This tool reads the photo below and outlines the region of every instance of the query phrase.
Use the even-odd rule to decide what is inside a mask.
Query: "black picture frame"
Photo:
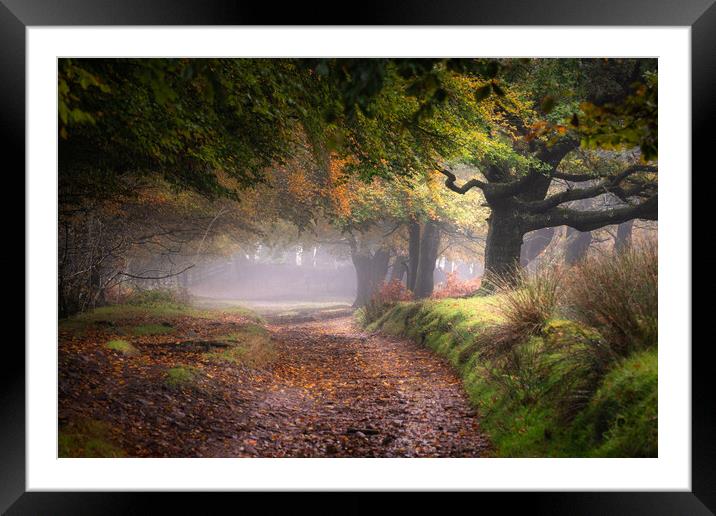
[[[18,171],[25,168],[25,29],[30,26],[76,25],[320,25],[454,25],[691,26],[692,116],[692,168],[703,167],[707,173],[708,155],[713,144],[716,97],[716,0],[592,0],[496,1],[454,0],[450,3],[410,0],[379,3],[365,1],[343,16],[335,5],[325,8],[300,2],[283,4],[214,0],[0,0],[0,92],[0,111],[4,162],[13,157]],[[508,493],[475,493],[468,496],[499,501],[506,509],[517,503],[529,505],[531,512],[558,514],[712,514],[716,509],[716,445],[714,441],[714,377],[708,355],[711,342],[703,340],[692,347],[692,492]],[[5,370],[0,377],[0,510],[12,514],[121,514],[146,511],[148,499],[159,495],[144,493],[101,493],[25,492],[25,352],[17,343],[6,343],[2,362]],[[233,494],[209,497],[205,494],[171,493],[172,501],[188,512],[194,503],[200,503],[204,513]],[[343,505],[340,513],[369,509],[355,493],[350,502]],[[700,185],[693,202],[709,194]],[[241,494],[243,505],[249,495]],[[688,178],[691,171],[681,171]],[[704,283],[712,287],[713,279]]]

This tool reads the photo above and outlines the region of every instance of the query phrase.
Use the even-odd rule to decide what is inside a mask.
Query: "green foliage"
[[[117,329],[121,331],[138,335],[157,335],[170,333],[174,331],[169,321],[181,317],[185,317],[202,319],[213,318],[219,315],[237,315],[253,321],[258,324],[264,324],[265,320],[253,311],[243,307],[197,308],[189,305],[160,302],[138,304],[120,304],[103,306],[59,321],[60,330],[72,332],[79,335],[89,330],[95,330],[99,328]],[[138,324],[138,320],[149,318],[164,320],[166,324]]]
[[[207,315],[207,312],[203,312],[195,309],[187,305],[177,305],[173,303],[155,303],[138,305],[122,304],[108,305],[96,308],[92,310],[78,314],[60,322],[61,327],[66,326],[76,325],[84,323],[95,323],[103,321],[108,321],[117,323],[140,316],[149,315],[159,317],[198,316]]]
[[[240,342],[249,336],[253,337],[256,336],[267,337],[269,333],[265,326],[259,323],[248,323],[241,326],[240,331],[235,332],[220,338],[220,340],[225,340],[233,342]]]
[[[59,65],[60,101],[60,169],[64,187],[72,189],[75,184],[90,181],[93,187],[100,188],[92,179],[99,170],[113,178],[129,173],[147,174],[160,173],[179,188],[194,190],[208,196],[234,196],[236,188],[253,185],[263,180],[263,168],[282,161],[295,141],[299,129],[322,126],[320,115],[323,92],[320,87],[306,89],[308,71],[294,60],[263,59],[61,59]]]
[[[95,420],[80,420],[60,427],[58,435],[58,457],[63,458],[74,458],[78,457],[91,458],[116,458],[126,456],[125,452],[113,442],[112,429],[107,423]]]
[[[230,307],[226,307],[221,309],[221,313],[229,315],[237,315],[253,321],[260,327],[260,325],[266,324],[265,318],[259,314],[248,308],[237,306]]]
[[[136,290],[129,295],[125,301],[128,305],[141,306],[163,305],[165,306],[174,305],[178,307],[186,305],[188,300],[186,294],[180,292],[176,290],[164,289],[150,289],[146,290]]]
[[[642,159],[646,161],[655,160],[658,156],[658,84],[656,72],[646,72],[642,81],[632,84],[632,91],[624,100],[617,102],[609,102],[599,105],[587,102],[581,104],[581,115],[572,117],[572,125],[577,128],[581,137],[581,147],[589,149],[614,149],[639,147]]]
[[[644,160],[656,156],[656,71],[651,60],[543,59],[61,59],[59,63],[59,97],[61,190],[71,189],[74,195],[110,195],[121,186],[120,178],[128,174],[161,174],[179,189],[191,189],[209,196],[236,196],[237,189],[262,183],[266,169],[287,163],[300,147],[309,147],[317,156],[328,151],[352,159],[348,170],[364,178],[421,174],[433,168],[436,162],[466,161],[540,167],[519,144],[515,121],[524,128],[555,126],[571,118],[574,124],[560,125],[560,134],[569,130],[582,138],[585,147],[641,146]],[[623,91],[632,81],[632,94],[623,99]]]
[[[355,321],[358,326],[367,326],[371,323],[369,322],[366,316],[366,312],[364,307],[361,307],[353,312],[353,317]]]

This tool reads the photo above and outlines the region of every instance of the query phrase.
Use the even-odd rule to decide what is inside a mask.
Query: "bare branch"
[[[440,172],[447,177],[445,184],[450,190],[460,194],[464,194],[475,187],[479,188],[488,196],[494,198],[499,198],[511,196],[521,192],[535,177],[531,174],[527,174],[514,181],[504,182],[486,183],[475,178],[471,179],[460,187],[455,184],[457,178],[451,171],[444,169],[439,169]]]
[[[153,280],[157,280],[177,276],[181,274],[194,267],[196,264],[192,264],[178,272],[174,273],[170,273],[162,276],[143,276],[135,275],[125,272],[121,272],[116,274],[120,275],[135,279],[148,280],[148,279]]]
[[[455,192],[460,194],[464,194],[473,188],[477,187],[484,190],[490,185],[477,179],[472,179],[467,182],[460,187],[455,184],[457,177],[451,172],[445,169],[440,169],[440,173],[441,173],[447,177],[445,184],[449,189]]]

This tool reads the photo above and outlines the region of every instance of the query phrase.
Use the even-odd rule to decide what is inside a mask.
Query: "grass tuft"
[[[137,355],[138,351],[131,343],[125,340],[118,339],[106,342],[106,347],[111,350],[116,351],[128,356]]]
[[[165,382],[168,387],[176,389],[188,386],[192,384],[198,376],[199,372],[197,368],[190,366],[178,366],[169,369],[166,371]]]
[[[110,458],[125,457],[125,453],[122,449],[113,443],[111,435],[112,427],[103,422],[94,420],[83,420],[65,425],[59,429],[58,440],[58,456],[62,458],[75,458],[79,457],[90,458],[96,458],[103,457]]]
[[[539,333],[547,322],[554,316],[562,293],[560,286],[563,278],[561,270],[556,267],[543,267],[534,272],[529,272],[525,269],[521,268],[510,275],[494,280],[498,292],[502,294],[497,310],[503,315],[505,322],[514,328],[514,332],[529,335]]]
[[[568,284],[567,296],[569,301],[567,308],[575,318],[598,330],[614,352],[621,356],[628,356],[630,353],[657,345],[658,323],[658,257],[656,244],[647,244],[639,248],[629,248],[614,256],[603,255],[585,260],[574,269],[574,273]]]
[[[266,367],[272,363],[276,358],[276,351],[270,339],[268,330],[264,327],[257,324],[250,323],[242,327],[241,330],[220,338],[218,340],[235,343],[235,345],[218,351],[207,353],[207,358],[214,360],[231,362],[237,364],[241,364],[256,369],[261,369]]]
[[[173,332],[174,330],[171,326],[167,326],[162,324],[143,324],[141,325],[137,325],[125,328],[132,334],[138,336],[143,336],[158,335],[167,334]]]

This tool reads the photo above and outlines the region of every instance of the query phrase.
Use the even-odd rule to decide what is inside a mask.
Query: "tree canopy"
[[[451,247],[484,253],[487,271],[500,275],[526,256],[522,245],[529,233],[565,225],[583,232],[636,219],[657,219],[657,61],[646,59],[213,59],[179,58],[175,59],[60,59],[58,81],[58,121],[61,219],[71,221],[94,205],[105,210],[120,198],[130,202],[138,215],[157,202],[148,192],[163,192],[167,222],[185,212],[190,198],[196,220],[210,220],[213,230],[222,227],[224,246],[251,247],[262,241],[347,245],[355,256],[367,252],[371,260],[387,251],[395,263],[410,255],[408,269],[417,275],[420,248],[431,249],[425,270],[433,271],[436,252]],[[206,249],[209,230],[192,232]],[[538,254],[545,246],[531,247],[528,255]]]

